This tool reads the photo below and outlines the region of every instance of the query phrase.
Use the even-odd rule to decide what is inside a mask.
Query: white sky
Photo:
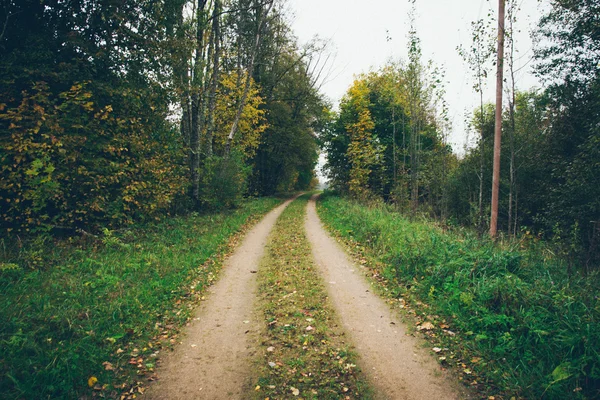
[[[315,36],[331,41],[331,51],[336,54],[329,79],[323,86],[322,91],[336,105],[353,82],[354,75],[381,67],[390,59],[407,58],[407,40],[410,4],[408,0],[288,0],[288,6],[292,14],[292,26],[301,43],[306,43]],[[496,0],[417,0],[417,33],[421,40],[424,63],[430,60],[445,67],[447,76],[446,95],[453,127],[450,137],[455,152],[462,153],[468,136],[465,127],[465,115],[471,113],[478,103],[478,95],[472,91],[472,80],[470,71],[456,50],[459,45],[466,47],[470,44],[470,22],[492,13],[494,31],[497,25],[496,17],[498,4]],[[523,67],[516,77],[518,89],[525,90],[539,85],[531,73],[532,43],[528,33],[537,25],[542,6],[538,0],[521,0],[521,11],[515,28],[521,31],[517,36],[517,68]],[[495,68],[490,73],[484,98],[488,101],[494,101],[495,85]],[[392,41],[387,41],[388,31]]]

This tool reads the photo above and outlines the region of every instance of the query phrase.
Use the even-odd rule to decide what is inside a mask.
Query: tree
[[[369,177],[377,158],[373,141],[372,131],[375,126],[371,118],[369,107],[369,94],[367,85],[365,81],[356,80],[353,85],[349,90],[347,107],[353,111],[356,115],[356,121],[346,125],[346,129],[350,137],[350,141],[347,152],[347,156],[350,163],[349,186],[349,193],[353,196],[362,199],[366,199],[370,196],[369,185]]]
[[[504,55],[505,29],[505,0],[499,0],[498,27],[497,75],[496,92],[496,103],[495,124],[494,147],[493,177],[492,186],[491,214],[490,225],[490,236],[495,238],[497,234],[498,214],[498,208],[500,185],[500,165],[501,147],[502,123],[503,103],[502,105],[503,85]]]
[[[600,263],[600,206],[598,188],[598,175],[591,172],[598,164],[598,145],[600,134],[600,118],[597,112],[600,101],[600,71],[597,67],[600,63],[600,33],[597,18],[600,13],[600,2],[593,0],[571,1],[560,0],[552,2],[550,11],[541,19],[538,36],[544,39],[535,53],[537,74],[548,84],[547,95],[550,101],[551,123],[546,140],[547,173],[549,178],[545,194],[546,204],[539,219],[545,226],[558,232],[569,249],[568,254],[578,257],[580,262],[589,268]]]
[[[281,9],[276,7],[265,22],[263,35],[264,41],[257,56],[252,78],[261,86],[265,103],[263,107],[269,117],[269,125],[261,139],[256,156],[252,159],[253,169],[250,188],[251,193],[270,195],[279,191],[305,190],[314,184],[315,168],[318,158],[317,136],[325,129],[329,115],[328,107],[318,90],[322,78],[319,73],[327,62],[326,47],[317,40],[300,47],[287,24]]]
[[[143,0],[124,3],[93,1],[41,4],[35,1],[3,2],[0,19],[4,22],[0,44],[0,67],[2,71],[0,90],[0,169],[2,173],[0,192],[3,228],[28,232],[61,229],[72,233],[75,229],[120,224],[138,219],[154,217],[171,209],[181,194],[181,141],[166,119],[170,97],[163,74],[167,62],[160,49],[167,29],[158,15],[163,11]]]
[[[334,187],[360,198],[379,197],[394,204],[402,210],[413,209],[413,193],[417,193],[418,207],[423,207],[432,215],[442,215],[445,200],[441,198],[446,174],[445,168],[452,164],[451,150],[444,142],[444,113],[434,110],[439,106],[443,110],[443,74],[432,70],[431,66],[422,66],[416,62],[411,66],[404,66],[399,63],[392,63],[375,72],[359,76],[342,101],[339,113],[326,131],[323,139],[327,157],[326,169]]]
[[[471,35],[472,43],[468,50],[461,47],[458,48],[459,53],[467,63],[472,71],[475,82],[473,86],[474,90],[479,94],[480,104],[479,117],[484,118],[484,110],[483,91],[485,87],[485,80],[489,72],[490,62],[494,49],[489,23],[483,19],[480,19],[471,23]],[[485,160],[484,156],[486,145],[483,129],[485,121],[481,120],[478,124],[480,128],[479,134],[480,134],[478,147],[480,151],[479,170],[478,222],[477,223],[478,228],[482,233],[484,225],[484,190]]]

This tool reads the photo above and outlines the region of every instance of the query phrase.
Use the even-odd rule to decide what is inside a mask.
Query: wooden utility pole
[[[497,75],[496,92],[495,130],[494,141],[493,177],[492,188],[491,213],[490,228],[490,236],[494,238],[497,234],[498,211],[499,195],[500,171],[501,140],[502,130],[502,111],[503,79],[504,49],[505,27],[505,0],[499,0],[498,31]]]

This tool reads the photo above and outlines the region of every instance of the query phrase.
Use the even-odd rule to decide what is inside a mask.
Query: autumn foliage
[[[169,210],[177,196],[184,194],[185,184],[182,163],[172,162],[181,158],[177,137],[159,113],[154,113],[152,93],[147,93],[143,100],[140,92],[125,88],[109,88],[90,82],[78,82],[58,92],[56,82],[39,81],[18,93],[1,93],[6,102],[0,106],[1,142],[3,150],[0,160],[0,203],[2,227],[8,231],[32,231],[47,230],[58,227],[72,229],[97,224],[116,225],[154,216]]]

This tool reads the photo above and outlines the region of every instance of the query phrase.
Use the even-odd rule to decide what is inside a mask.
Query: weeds
[[[229,239],[246,224],[264,214],[281,200],[275,199],[250,200],[236,210],[228,213],[169,219],[163,222],[118,233],[107,231],[98,239],[84,246],[75,246],[66,242],[39,244],[30,252],[25,249],[5,253],[27,255],[17,257],[15,262],[1,263],[0,277],[0,399],[29,398],[60,398],[97,397],[118,398],[124,391],[126,399],[142,393],[144,382],[153,378],[154,358],[162,346],[174,343],[177,330],[190,316],[194,300],[216,279],[220,265],[216,260],[216,253],[225,252]],[[49,264],[44,268],[31,268],[31,262],[42,259]]]
[[[370,260],[370,265],[391,296],[411,301],[418,310],[417,317],[432,319],[437,328],[428,336],[442,348],[446,345],[455,351],[466,382],[500,398],[523,397],[527,398],[568,399],[600,398],[600,309],[598,276],[569,276],[566,265],[542,249],[540,244],[528,250],[509,244],[499,246],[463,231],[445,231],[431,224],[410,221],[383,206],[366,207],[331,195],[325,195],[319,203],[320,215],[326,225],[353,247],[362,244],[360,249]],[[439,359],[445,363],[451,360],[442,355]]]
[[[263,336],[262,355],[258,362],[259,376],[256,381],[255,399],[271,398],[276,399],[289,398],[318,399],[368,399],[371,395],[356,366],[356,355],[349,349],[332,309],[328,302],[326,291],[312,258],[310,246],[304,233],[304,217],[308,196],[305,195],[291,204],[280,217],[270,238],[265,259],[259,271],[259,281],[261,297],[261,307],[264,314],[266,330]]]

